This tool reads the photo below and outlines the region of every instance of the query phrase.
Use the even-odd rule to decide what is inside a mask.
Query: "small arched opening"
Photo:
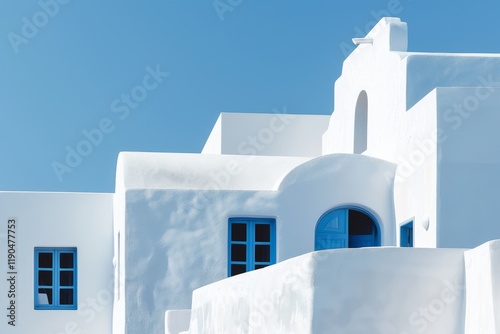
[[[354,131],[354,142],[353,153],[360,154],[367,150],[367,142],[368,120],[368,99],[366,91],[362,91],[359,95],[357,100],[355,112]]]

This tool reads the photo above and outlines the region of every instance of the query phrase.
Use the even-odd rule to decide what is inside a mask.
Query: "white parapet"
[[[203,149],[202,154],[218,154],[280,156],[292,156],[315,157],[320,156],[322,151],[322,136],[328,126],[330,115],[312,115],[288,114],[285,107],[281,110],[276,110],[272,113],[221,113]]]
[[[194,291],[192,313],[189,334],[255,333],[304,333],[458,333],[463,330],[464,282],[463,249],[374,248],[329,250],[309,253],[266,268],[229,278],[201,288]]]

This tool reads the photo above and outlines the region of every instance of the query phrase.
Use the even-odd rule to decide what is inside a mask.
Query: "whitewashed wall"
[[[398,246],[400,238],[400,225],[413,219],[414,241],[414,247],[437,247],[438,220],[437,215],[438,206],[437,177],[438,151],[437,147],[443,136],[442,132],[437,130],[437,94],[435,90],[430,93],[404,114],[406,119],[405,134],[409,139],[402,141],[398,146],[398,168],[396,172],[394,193],[396,220],[396,231],[398,235]]]
[[[369,333],[379,334],[394,333],[426,333],[435,334],[463,332],[464,280],[463,249],[423,249],[365,248],[321,251],[300,256],[267,268],[226,279],[196,290],[193,295],[193,305],[189,334],[248,333],[319,334],[336,333],[348,334]]]
[[[493,239],[500,239],[500,227],[498,223],[498,214],[496,210],[500,201],[500,154],[500,143],[497,138],[500,121],[500,88],[487,88],[483,87],[479,90],[475,88],[439,88],[437,101],[439,109],[438,125],[443,133],[443,141],[439,147],[438,176],[439,209],[438,213],[439,229],[437,247],[466,247],[471,248]],[[454,110],[457,105],[461,106],[461,114]]]
[[[483,244],[479,247],[466,251],[465,256],[466,280],[467,284],[466,295],[467,300],[465,321],[465,334],[483,334],[496,333],[500,332],[500,241],[497,240]]]
[[[120,189],[121,191],[116,191],[113,198],[113,237],[114,241],[113,246],[114,262],[115,266],[114,271],[114,289],[115,293],[114,297],[113,314],[113,334],[125,334],[125,313],[126,303],[125,292],[126,270],[125,251],[126,247],[125,240],[126,235],[125,234],[125,193],[123,190],[124,176],[124,171],[122,167],[122,164],[118,163],[117,166],[115,186],[117,190]]]
[[[461,54],[429,53],[424,53],[416,52],[403,55],[405,56],[407,79],[405,84],[406,90],[406,104],[408,109],[410,108],[432,90],[441,87],[500,87],[500,54],[475,54],[465,53]]]
[[[404,126],[397,116],[403,115],[406,108],[406,67],[400,56],[400,51],[406,51],[407,37],[406,24],[395,18],[381,20],[368,35],[373,39],[373,44],[360,44],[343,63],[342,75],[335,81],[335,94],[334,109],[329,126],[323,137],[323,154],[338,153],[353,153],[355,114],[357,100],[362,92],[366,92],[368,99],[368,149],[367,154],[383,159],[396,162],[397,158],[397,148],[400,138],[394,138],[400,134],[399,126]],[[396,52],[391,52],[394,48]]]
[[[366,37],[373,39],[373,44],[362,44],[345,60],[342,75],[335,83],[335,107],[328,130],[323,137],[323,153],[354,153],[354,140],[356,136],[367,136],[367,150],[362,153],[398,164],[395,192],[396,227],[410,219],[414,219],[414,246],[419,247],[474,247],[490,239],[500,237],[500,230],[494,226],[495,215],[492,209],[500,198],[496,194],[499,185],[497,152],[499,148],[494,139],[495,127],[499,120],[498,112],[500,84],[500,56],[488,54],[439,54],[406,52],[407,39],[406,24],[395,18],[381,20]],[[366,93],[368,102],[367,133],[355,133],[356,104],[359,96]],[[477,87],[475,88],[439,88],[456,87]]]
[[[0,333],[20,333],[55,334],[84,333],[109,334],[112,328],[113,284],[113,275],[112,194],[67,193],[0,192],[0,265],[2,276],[0,283],[0,301],[2,313],[0,324]],[[34,247],[76,247],[78,268],[78,310],[34,310]],[[17,267],[16,298],[17,310],[15,327],[7,325],[6,309],[8,304],[6,275],[7,261],[7,248],[6,239],[7,219],[15,218],[17,222],[16,237],[16,257]]]
[[[377,159],[360,155],[333,154],[317,158],[303,164],[292,171],[285,177],[280,186],[279,207],[281,225],[279,230],[281,259],[285,259],[306,253],[314,250],[314,234],[316,223],[323,214],[338,207],[347,206],[354,206],[366,210],[372,214],[380,227],[381,245],[386,246],[394,246],[396,241],[393,199],[393,179],[395,168],[393,164]]]
[[[395,165],[376,159],[358,155],[332,155],[313,159],[289,171],[289,163],[281,158],[255,157],[260,163],[244,166],[258,173],[282,171],[282,175],[276,175],[276,182],[268,182],[268,190],[253,191],[232,189],[235,184],[245,185],[240,176],[235,176],[235,183],[228,182],[225,188],[218,190],[206,190],[200,185],[195,168],[185,166],[194,174],[186,173],[186,180],[192,180],[191,186],[201,189],[189,189],[189,182],[183,185],[187,189],[147,189],[139,183],[133,183],[133,188],[122,187],[128,182],[117,179],[117,196],[124,198],[123,207],[114,209],[122,213],[115,215],[115,228],[120,230],[125,242],[122,248],[126,279],[123,283],[125,308],[118,303],[122,315],[115,318],[125,324],[116,326],[115,333],[155,333],[164,331],[163,320],[165,309],[189,309],[191,305],[191,294],[194,289],[227,277],[228,217],[262,217],[275,218],[277,223],[277,262],[314,250],[315,225],[326,211],[342,205],[357,205],[370,211],[377,219],[381,227],[382,245],[394,245],[395,238],[392,199],[392,183],[385,178],[386,174],[394,173]],[[166,175],[177,173],[168,167],[176,164],[174,155],[166,155],[171,161],[169,165],[153,164],[155,169],[141,169],[149,176],[143,182],[157,184],[169,179]],[[222,166],[235,157],[224,155],[204,155],[198,158],[197,173],[207,175],[213,172],[208,166]],[[131,153],[122,155],[120,162],[120,174],[126,179],[130,169],[137,173],[135,167],[152,158],[146,154],[138,155]],[[187,170],[180,165],[185,156],[176,155],[181,170]],[[161,159],[161,155],[154,155],[155,159]]]
[[[288,114],[285,106],[282,110],[275,109],[276,113],[221,113],[201,153],[208,154],[226,154],[249,155],[280,156],[292,156],[315,157],[320,156],[322,152],[322,137],[328,126],[329,120],[329,115],[310,115]]]

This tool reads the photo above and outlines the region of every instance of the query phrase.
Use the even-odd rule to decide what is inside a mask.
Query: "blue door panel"
[[[339,239],[329,238],[328,237],[320,238],[322,237],[316,238],[315,250],[331,249],[340,248],[345,248],[347,247],[346,238]]]
[[[367,247],[371,247],[375,246],[375,240],[374,235],[350,235],[349,238],[349,247],[352,248]]]
[[[326,232],[331,233],[343,234],[347,234],[347,210],[336,210],[329,213],[321,220],[319,232],[322,233]]]
[[[316,235],[315,250],[331,249],[336,248],[344,248],[348,247],[348,238],[347,217],[348,219],[347,208],[330,212],[322,218],[318,224],[316,231]]]

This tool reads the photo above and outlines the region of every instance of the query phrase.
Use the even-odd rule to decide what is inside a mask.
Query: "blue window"
[[[34,297],[34,308],[37,310],[77,310],[77,252],[76,248],[43,248],[35,248],[34,253],[35,274],[34,279],[35,286]]]
[[[233,276],[250,271],[268,266],[276,263],[276,241],[276,224],[274,219],[242,218],[231,218],[229,221],[229,235],[228,258],[229,258],[228,275]]]
[[[400,246],[403,247],[413,247],[413,220],[412,220],[400,226]]]

